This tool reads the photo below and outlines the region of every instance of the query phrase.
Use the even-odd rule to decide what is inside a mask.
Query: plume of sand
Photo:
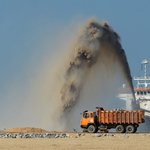
[[[24,108],[19,108],[20,112],[17,117],[17,120],[21,120],[21,123],[13,119],[13,125],[25,126],[29,126],[40,127],[52,130],[63,130],[67,125],[59,118],[62,116],[69,119],[71,114],[67,112],[73,111],[73,109],[84,101],[80,99],[80,95],[82,98],[82,92],[86,93],[86,89],[85,87],[89,85],[88,82],[94,80],[94,84],[96,81],[95,77],[99,71],[104,71],[103,74],[111,72],[109,82],[116,74],[115,70],[119,68],[113,67],[117,65],[122,69],[120,69],[123,75],[126,79],[131,89],[133,88],[129,68],[124,51],[121,46],[118,34],[112,30],[110,26],[109,27],[107,23],[101,24],[95,21],[90,21],[81,29],[79,34],[72,37],[67,34],[67,38],[62,37],[68,42],[63,40],[66,44],[62,47],[57,48],[62,51],[56,51],[56,57],[53,53],[53,61],[44,61],[40,68],[37,72],[38,76],[28,82],[31,82],[27,91],[29,91],[28,96],[25,91],[26,97],[22,97],[21,92],[18,98],[17,105]],[[99,88],[98,84],[94,90],[99,93],[99,90],[103,91],[103,87]],[[76,33],[71,30],[71,34]],[[60,40],[57,40],[59,44],[60,44]],[[22,100],[20,103],[20,97]],[[18,96],[18,91],[16,93]],[[75,43],[74,45],[71,43]],[[98,70],[98,66],[100,67]]]
[[[133,99],[134,97],[133,86],[129,67],[124,50],[123,50],[119,41],[120,37],[118,35],[107,23],[101,24],[95,21],[89,21],[77,39],[74,46],[73,57],[65,74],[64,79],[64,83],[62,87],[60,93],[61,91],[62,111],[64,112],[68,112],[78,103],[82,88],[87,80],[89,72],[90,72],[92,67],[96,64],[105,62],[105,67],[110,68],[113,64],[118,63],[121,69],[123,74],[127,81],[130,87],[133,94]]]

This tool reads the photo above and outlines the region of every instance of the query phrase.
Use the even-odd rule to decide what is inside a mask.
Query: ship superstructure
[[[146,60],[144,60],[143,62],[142,60],[142,65],[144,65],[144,76],[139,77],[135,76],[134,75],[133,80],[137,81],[137,85],[134,89],[135,99],[136,97],[136,103],[139,107],[141,109],[145,110],[145,115],[150,117],[150,76],[147,76],[147,64],[150,63]],[[128,89],[125,84],[124,84],[121,89],[118,89],[118,92],[117,97],[122,100],[125,100],[126,102],[126,109],[132,110],[130,109],[132,109],[132,105],[133,97],[131,92],[132,91]]]

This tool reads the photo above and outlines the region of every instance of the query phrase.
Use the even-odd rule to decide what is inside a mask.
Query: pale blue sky
[[[150,0],[112,0],[114,1],[106,0],[64,0],[5,0],[7,1],[1,0],[0,3],[0,21],[1,19],[0,28],[0,71],[0,90],[4,86],[5,80],[9,80],[10,76],[16,72],[21,66],[22,62],[27,61],[30,56],[33,48],[39,44],[43,44],[41,40],[41,36],[47,36],[51,39],[48,41],[55,40],[50,36],[55,32],[59,35],[59,26],[62,27],[68,26],[70,24],[78,17],[79,18],[87,19],[94,16],[103,21],[104,20],[108,21],[116,32],[121,36],[121,41],[122,45],[126,52],[127,57],[131,68],[132,75],[136,75],[139,71],[140,65],[141,60],[145,59],[149,59],[150,53],[150,45],[149,47],[150,39],[149,37],[150,33],[150,21],[149,17],[150,11]]]
[[[62,30],[77,20],[85,20],[90,18],[94,16],[100,20],[109,22],[115,31],[119,34],[121,38],[121,42],[122,46],[125,50],[131,71],[132,75],[141,75],[140,68],[141,60],[146,59],[150,60],[150,1],[148,0],[0,0],[0,96],[0,101],[4,101],[7,95],[7,88],[9,85],[15,88],[14,81],[21,85],[26,81],[30,74],[27,74],[27,70],[31,70],[36,67],[45,54],[49,51],[53,51],[53,49],[43,49],[43,45],[45,45],[45,43],[49,43],[49,45],[57,45],[56,40]],[[31,63],[31,58],[33,63],[29,64],[29,59]],[[149,71],[150,74],[150,68]]]

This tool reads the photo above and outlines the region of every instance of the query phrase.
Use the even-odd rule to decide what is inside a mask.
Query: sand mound
[[[35,133],[40,132],[48,132],[46,130],[39,128],[29,127],[25,127],[21,128],[20,127],[16,128],[11,128],[4,131],[7,132],[16,132],[18,133],[22,132],[26,133],[31,132],[37,132]]]

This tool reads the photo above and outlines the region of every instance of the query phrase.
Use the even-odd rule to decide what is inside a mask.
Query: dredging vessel
[[[137,81],[137,84],[135,88],[134,87],[134,92],[136,100],[136,102],[135,102],[138,107],[139,105],[139,109],[145,110],[145,116],[146,116],[150,117],[150,76],[147,76],[147,66],[149,62],[146,59],[142,61],[141,64],[144,65],[144,76],[134,76],[133,79],[135,81]],[[131,91],[130,89],[129,91],[129,87],[128,89],[124,83],[122,87],[123,88],[118,89],[117,92],[117,99],[118,97],[121,101],[122,100],[126,101],[126,109],[128,110],[132,110],[133,108],[133,97]]]

